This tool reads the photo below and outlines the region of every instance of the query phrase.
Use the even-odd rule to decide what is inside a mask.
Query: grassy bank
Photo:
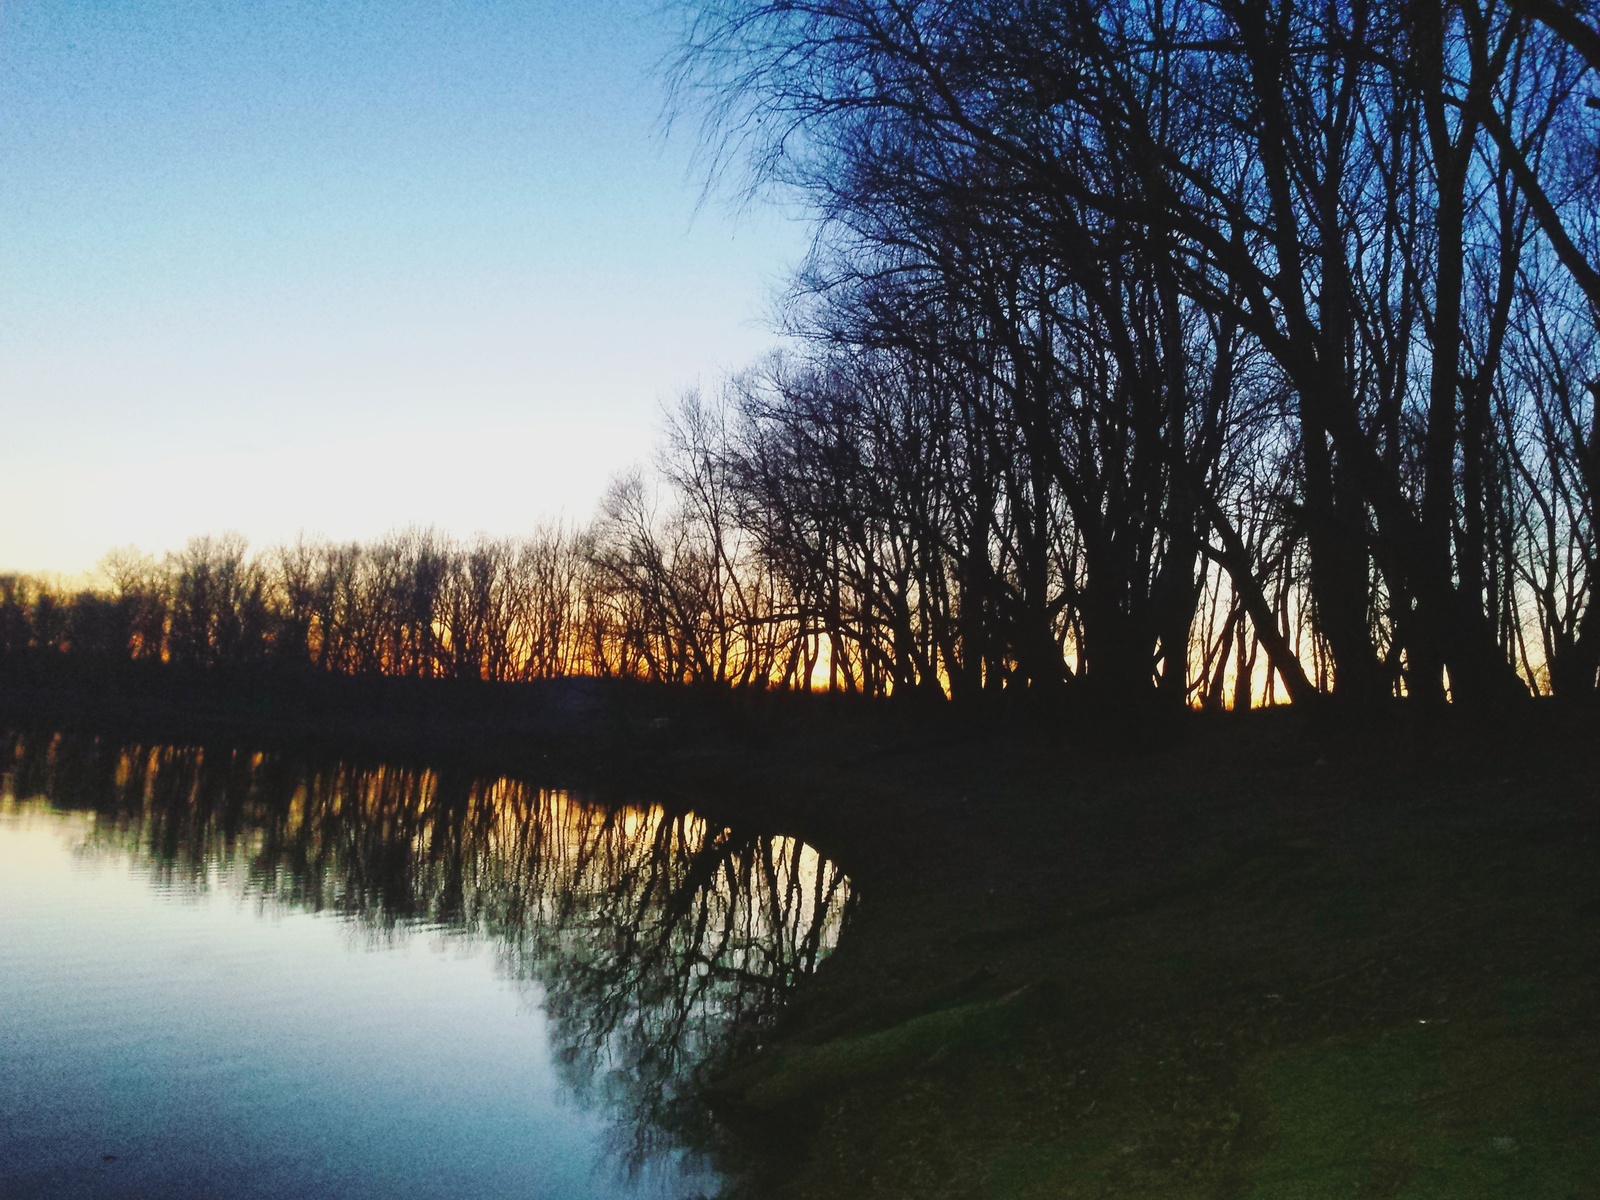
[[[1183,719],[1154,734],[1061,711],[960,713],[789,696],[733,696],[571,682],[511,690],[167,678],[12,681],[0,690],[0,716],[40,725],[121,723],[122,732],[322,743],[348,754],[450,758],[559,785],[634,791],[811,840],[850,870],[861,902],[840,948],[798,994],[765,1046],[707,1087],[751,1196],[804,1197],[1582,1197],[1600,1194],[1600,740],[1593,715],[1536,710],[1490,724],[1419,720],[1403,709],[1358,722],[1284,712]]]
[[[897,754],[841,772],[829,790],[853,803],[901,810],[902,837],[884,839],[852,933],[787,1019],[780,1038],[726,1085],[728,1109],[761,1139],[804,1127],[789,1161],[762,1175],[752,1194],[785,1196],[1180,1197],[1579,1197],[1600,1195],[1600,823],[1600,772],[1592,726],[1535,722],[1516,730],[1436,729],[1425,735],[1386,723],[1336,730],[1278,713],[1194,724],[1176,742],[1140,753],[1100,753],[1025,730],[962,747]]]

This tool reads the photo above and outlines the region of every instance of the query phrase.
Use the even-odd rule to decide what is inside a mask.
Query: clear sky
[[[305,532],[360,539],[415,522],[455,533],[516,533],[548,514],[584,518],[613,471],[648,458],[662,402],[757,356],[775,340],[765,325],[774,295],[803,247],[804,231],[772,210],[737,213],[725,198],[700,206],[691,127],[663,133],[664,88],[653,68],[673,46],[673,26],[654,0],[317,0],[313,2],[0,0],[0,570],[80,573],[119,544],[165,551],[197,533],[238,530],[260,545]]]

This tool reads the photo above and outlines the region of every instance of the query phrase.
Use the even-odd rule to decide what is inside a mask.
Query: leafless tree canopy
[[[909,0],[687,1],[675,93],[683,113],[703,116],[712,169],[805,205],[816,234],[785,309],[793,348],[671,414],[655,471],[620,477],[589,528],[463,546],[415,533],[370,546],[299,545],[251,560],[230,540],[198,542],[160,565],[125,556],[108,563],[110,590],[69,599],[17,579],[0,585],[0,643],[202,663],[284,656],[330,669],[514,679],[578,672],[732,684],[968,695],[1001,690],[1234,707],[1332,693],[1357,704],[1395,695],[1493,705],[1529,692],[1592,696],[1600,666],[1595,496],[1600,470],[1600,10],[1593,0],[1291,3],[1284,0],[1018,0],[996,3]]]

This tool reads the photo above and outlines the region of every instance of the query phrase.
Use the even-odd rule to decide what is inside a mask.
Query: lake
[[[514,780],[386,764],[318,761],[218,747],[121,745],[85,736],[4,736],[0,757],[0,1196],[229,1196],[694,1197],[718,1192],[721,1136],[698,1085],[758,1037],[791,990],[835,945],[850,904],[850,884],[837,867],[795,839],[726,829],[686,812],[646,803],[610,804]]]

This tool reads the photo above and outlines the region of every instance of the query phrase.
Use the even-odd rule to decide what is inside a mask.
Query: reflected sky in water
[[[787,990],[834,944],[848,903],[848,884],[832,866],[792,839],[739,835],[652,807],[610,808],[505,780],[448,779],[426,771],[307,764],[229,751],[110,746],[90,740],[11,738],[0,745],[0,1122],[0,1195],[681,1197],[716,1192],[717,1129],[699,1102],[696,1083],[761,1030]]]

